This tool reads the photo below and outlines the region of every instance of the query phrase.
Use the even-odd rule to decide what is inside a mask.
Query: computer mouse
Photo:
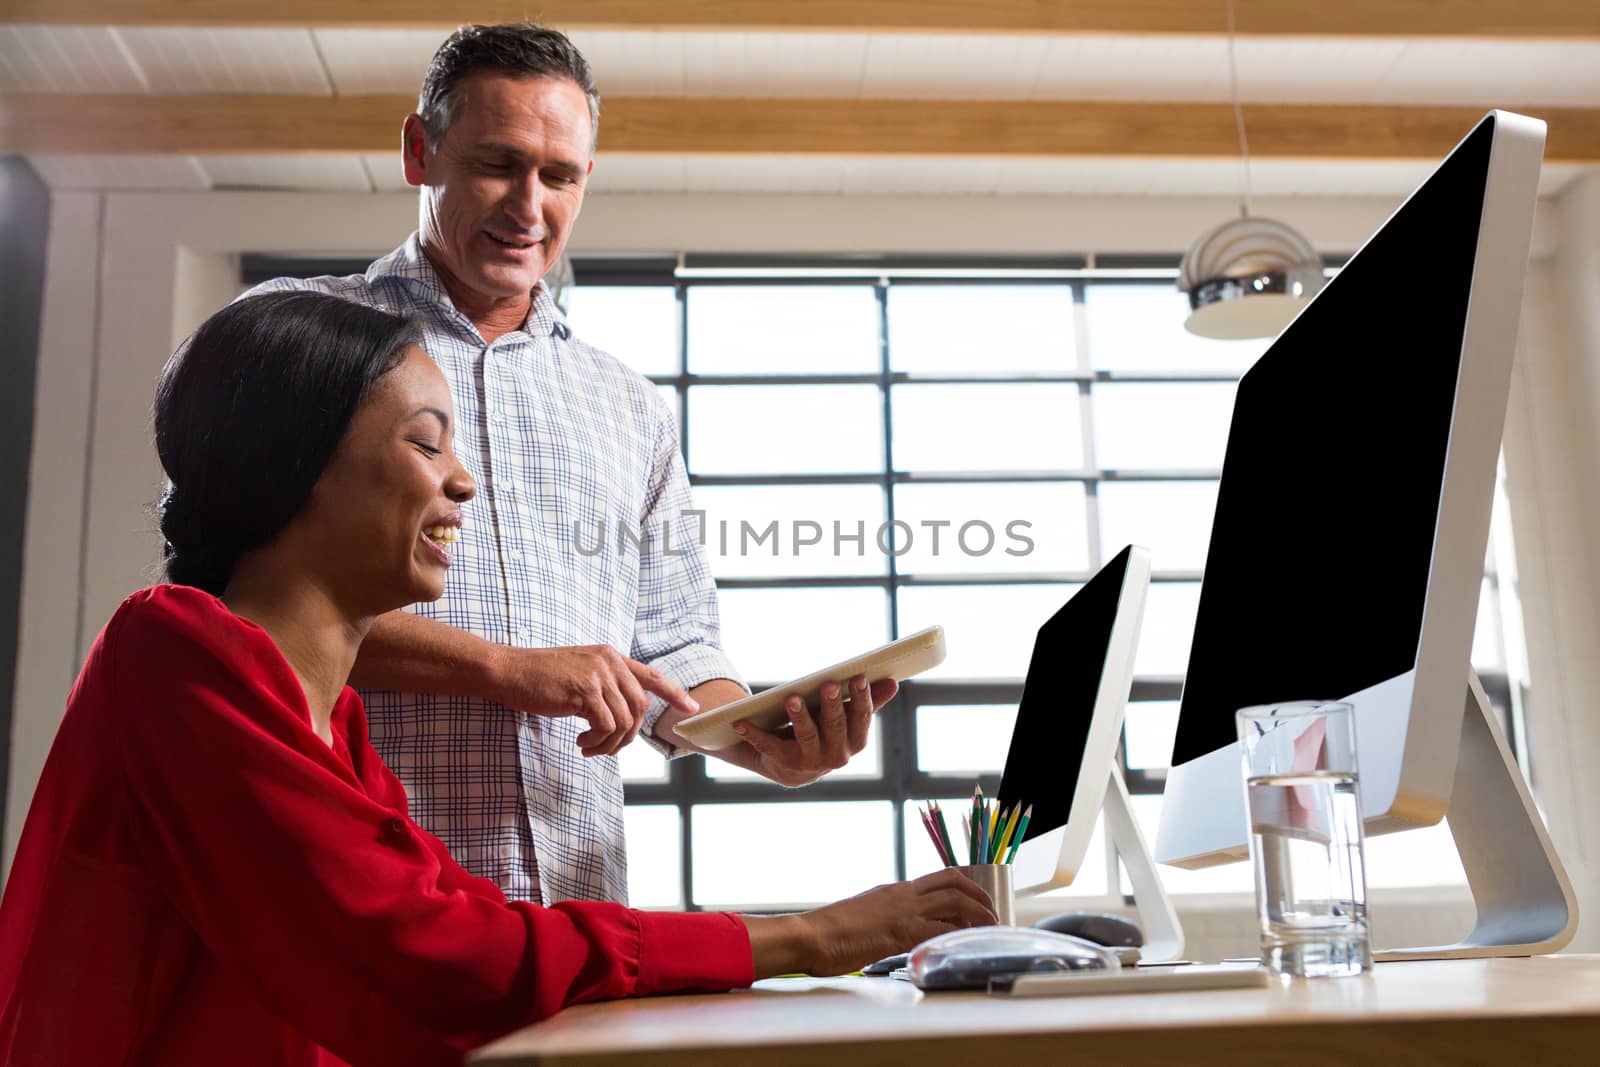
[[[994,926],[958,930],[935,936],[912,950],[907,968],[907,978],[922,991],[985,989],[991,979],[1003,975],[1104,970],[1117,971],[1122,967],[1113,951],[1082,939],[1047,931]]]
[[[1113,914],[1080,912],[1067,912],[1045,918],[1034,924],[1036,928],[1080,938],[1110,948],[1137,948],[1144,944],[1142,933],[1136,924],[1129,920]]]

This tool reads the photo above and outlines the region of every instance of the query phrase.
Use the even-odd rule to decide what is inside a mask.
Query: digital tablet
[[[731,728],[735,722],[746,721],[767,730],[775,730],[790,722],[784,706],[789,696],[800,695],[814,712],[820,707],[820,686],[829,681],[844,683],[857,674],[864,674],[871,684],[888,678],[903,681],[940,664],[945,658],[944,632],[941,626],[934,626],[879,648],[754,695],[683,720],[674,728],[678,734],[700,748],[716,750],[737,745],[743,739]],[[844,695],[847,703],[850,696],[847,689]]]

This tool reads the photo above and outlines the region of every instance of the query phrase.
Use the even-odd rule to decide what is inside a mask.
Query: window
[[[1207,342],[1181,329],[1187,307],[1168,270],[1133,276],[1073,269],[933,278],[914,270],[827,277],[778,268],[639,272],[615,282],[604,260],[580,264],[571,317],[574,330],[650,376],[677,405],[696,505],[705,512],[706,549],[719,584],[727,652],[757,687],[936,622],[947,627],[951,655],[942,667],[908,684],[852,765],[799,792],[712,760],[662,761],[641,745],[625,751],[632,891],[639,905],[781,909],[818,903],[937,867],[914,807],[936,797],[958,811],[976,783],[995,791],[1035,628],[1128,541],[1152,548],[1154,575],[1122,750],[1145,834],[1154,838],[1235,384],[1267,342]],[[1458,869],[1443,830],[1374,841],[1374,885],[1436,883]],[[1510,709],[1504,595],[1491,549],[1474,659],[1499,707]],[[1194,872],[1162,869],[1174,891],[1249,891],[1247,864]],[[1100,831],[1073,893],[1113,893]],[[753,876],[780,863],[785,877]]]

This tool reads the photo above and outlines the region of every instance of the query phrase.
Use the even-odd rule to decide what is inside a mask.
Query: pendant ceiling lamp
[[[1309,240],[1292,227],[1280,221],[1254,216],[1250,213],[1250,179],[1248,146],[1239,95],[1234,50],[1233,0],[1227,0],[1227,50],[1232,100],[1242,156],[1243,190],[1239,218],[1224,222],[1203,233],[1184,255],[1177,287],[1188,294],[1191,312],[1184,325],[1191,332],[1211,339],[1240,339],[1276,336],[1325,283],[1321,262]]]

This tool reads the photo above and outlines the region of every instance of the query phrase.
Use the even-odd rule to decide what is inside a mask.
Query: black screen
[[[1480,125],[1291,325],[1240,381],[1224,462],[1172,761],[1177,766],[1235,741],[1234,712],[1239,707],[1277,701],[1340,698],[1412,669],[1416,663],[1493,131],[1492,117]]]
[[[1023,841],[1064,826],[1069,817],[1131,552],[1127,547],[1108,563],[1038,630],[998,795],[1004,810],[1019,802],[1034,808]]]

